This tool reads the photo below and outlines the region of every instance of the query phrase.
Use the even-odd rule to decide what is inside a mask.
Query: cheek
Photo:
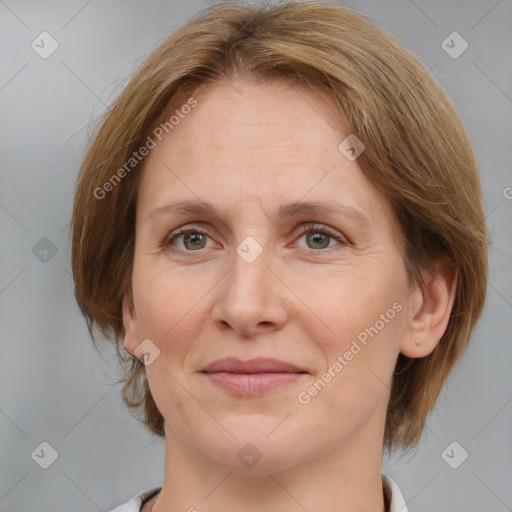
[[[320,315],[328,320],[335,335],[323,340],[316,338],[316,343],[321,345],[325,367],[311,380],[309,388],[301,389],[307,394],[301,396],[301,403],[309,399],[309,405],[299,406],[320,424],[328,425],[346,435],[363,425],[378,409],[384,414],[385,409],[390,390],[392,374],[399,349],[399,343],[403,330],[403,319],[404,309],[396,294],[387,292],[379,287],[360,288],[345,301],[332,302]],[[338,287],[339,292],[347,292],[346,288]]]
[[[376,334],[375,327],[380,334],[388,333],[397,327],[396,319],[404,297],[404,290],[400,276],[390,273],[383,268],[378,271],[370,271],[363,269],[352,268],[342,275],[325,280],[314,292],[309,294],[312,305],[331,332],[333,341],[333,348],[342,349],[359,335],[363,343],[365,336],[369,336],[368,331]]]
[[[212,285],[208,285],[207,278],[196,279],[170,266],[161,265],[156,269],[154,262],[142,262],[134,267],[133,280],[133,289],[137,304],[137,314],[139,323],[140,335],[155,340],[158,345],[162,345],[162,349],[179,348],[174,344],[169,342],[173,340],[185,343],[198,334],[202,322],[197,318],[201,310],[201,300]]]
[[[329,386],[338,397],[330,396],[330,400],[351,400],[353,396],[360,400],[373,400],[379,397],[391,380],[391,376],[399,351],[400,342],[405,329],[405,280],[399,265],[394,272],[383,265],[378,272],[365,270],[359,273],[353,269],[340,279],[325,281],[325,294],[314,294],[320,318],[329,327],[330,335],[322,339],[316,333],[316,342],[321,344],[325,359],[325,369],[336,375]],[[310,336],[315,340],[315,332],[311,329]]]
[[[190,415],[200,413],[190,399],[190,392],[194,394],[194,387],[186,382],[187,364],[187,356],[194,345],[194,341],[198,339],[205,320],[201,315],[201,299],[209,288],[203,286],[203,280],[191,279],[182,272],[164,264],[158,267],[148,258],[148,262],[141,260],[134,266],[133,281],[133,289],[137,302],[137,314],[141,339],[148,338],[156,344],[160,351],[160,358],[146,368],[146,374],[153,398],[157,406],[171,427],[185,432],[189,427],[186,420]]]

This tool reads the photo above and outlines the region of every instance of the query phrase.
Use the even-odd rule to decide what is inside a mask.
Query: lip
[[[257,396],[292,383],[302,378],[308,372],[290,363],[270,358],[256,358],[246,361],[231,357],[215,361],[207,365],[202,372],[214,383],[226,391],[239,396]]]
[[[276,359],[270,358],[254,358],[246,361],[233,357],[229,357],[214,361],[206,366],[202,371],[206,373],[223,372],[244,374],[265,373],[308,373],[303,369],[290,363]]]

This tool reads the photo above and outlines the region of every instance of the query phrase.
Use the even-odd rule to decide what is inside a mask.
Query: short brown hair
[[[109,108],[83,162],[78,179],[72,218],[72,264],[76,297],[92,338],[95,325],[114,345],[124,372],[123,399],[146,427],[158,435],[164,436],[164,421],[153,400],[145,374],[144,364],[123,350],[122,298],[131,286],[137,195],[140,163],[127,170],[126,163],[169,114],[209,84],[241,76],[292,81],[328,95],[345,118],[350,129],[367,147],[357,160],[368,177],[389,199],[405,243],[404,261],[411,280],[421,282],[420,272],[431,267],[441,255],[448,255],[458,271],[455,299],[447,329],[434,351],[424,358],[410,359],[400,353],[396,364],[385,426],[384,447],[408,449],[416,446],[446,377],[464,351],[483,306],[487,281],[487,238],[479,173],[473,148],[459,114],[440,85],[413,55],[381,29],[350,9],[315,1],[290,1],[258,7],[243,3],[221,3],[205,9],[156,48],[136,71],[128,85]]]

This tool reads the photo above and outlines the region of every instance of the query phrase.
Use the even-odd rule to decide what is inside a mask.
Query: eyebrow
[[[366,228],[371,228],[371,223],[367,217],[357,208],[334,201],[314,201],[306,202],[296,201],[280,206],[274,218],[278,220],[298,215],[309,214],[334,213],[347,217],[359,223]],[[156,216],[167,214],[193,214],[217,217],[221,219],[222,215],[219,209],[207,201],[193,200],[183,200],[181,201],[169,203],[154,209],[147,215],[146,220],[147,221]]]

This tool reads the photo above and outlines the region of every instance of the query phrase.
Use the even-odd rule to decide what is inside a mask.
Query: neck
[[[152,512],[174,512],[186,510],[190,512],[236,511],[253,512],[264,510],[279,510],[283,512],[295,512],[299,510],[322,510],[326,512],[386,512],[382,479],[382,436],[375,436],[375,432],[362,429],[338,446],[329,444],[323,452],[310,458],[304,457],[300,462],[288,467],[279,466],[274,460],[260,465],[260,471],[243,474],[239,468],[224,466],[199,452],[196,447],[177,437],[175,432],[166,426],[166,458],[164,484],[157,500],[154,504]]]

